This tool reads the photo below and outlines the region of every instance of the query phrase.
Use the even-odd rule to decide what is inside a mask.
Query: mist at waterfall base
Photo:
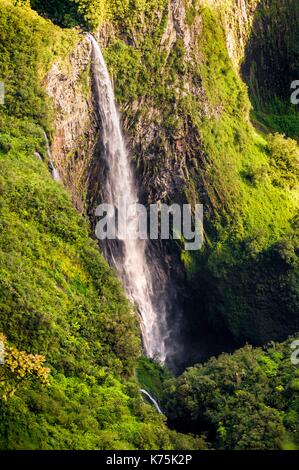
[[[168,265],[175,264],[180,265],[179,256],[169,251],[169,244],[163,245],[158,242],[149,242],[145,240],[137,240],[129,236],[124,240],[118,239],[116,234],[116,239],[101,241],[101,248],[110,265],[115,268],[128,297],[136,307],[139,316],[144,349],[147,356],[166,364],[174,372],[182,371],[184,367],[206,359],[210,356],[222,352],[225,348],[220,337],[216,339],[209,335],[209,328],[202,324],[202,329],[197,329],[192,318],[193,307],[185,309],[186,300],[182,280]],[[126,199],[128,206],[139,203],[139,191],[122,131],[120,117],[115,102],[114,91],[106,64],[100,48],[94,37],[89,34],[87,35],[92,47],[92,63],[95,106],[101,129],[101,147],[98,157],[101,162],[100,202],[111,205],[117,210],[119,201]],[[138,230],[138,217],[127,216],[126,223],[127,233],[137,234]],[[177,263],[167,263],[166,259],[173,259],[177,256]]]

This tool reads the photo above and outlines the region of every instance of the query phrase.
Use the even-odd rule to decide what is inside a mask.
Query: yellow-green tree
[[[9,345],[4,335],[0,333],[0,341],[3,345],[4,355],[4,360],[0,367],[0,399],[6,400],[10,397],[15,394],[20,387],[27,382],[32,380],[36,380],[42,384],[47,386],[50,369],[44,366],[45,359],[44,356],[40,355],[27,354],[26,352],[20,351],[13,346]]]

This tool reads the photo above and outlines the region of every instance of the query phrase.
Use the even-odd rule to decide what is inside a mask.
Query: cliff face
[[[152,52],[154,57],[157,53],[163,57],[164,64],[159,72],[163,75],[156,78],[162,87],[167,87],[172,96],[163,96],[164,100],[157,105],[156,97],[144,95],[128,101],[121,99],[120,105],[124,120],[124,127],[128,135],[130,147],[142,181],[143,196],[148,202],[169,201],[177,198],[186,200],[185,193],[189,191],[190,173],[194,173],[198,164],[196,160],[202,150],[199,133],[190,121],[190,110],[182,108],[183,101],[191,97],[197,101],[197,113],[202,117],[216,116],[219,112],[219,108],[211,106],[206,96],[200,75],[194,68],[204,62],[203,54],[198,45],[203,33],[203,21],[201,13],[204,3],[178,0],[164,2],[164,10],[157,12],[158,20],[156,27],[161,27],[160,37],[157,42],[158,50]],[[46,91],[53,100],[56,118],[52,147],[53,159],[62,177],[63,182],[71,191],[75,205],[81,211],[87,210],[86,197],[88,183],[89,167],[99,139],[97,122],[92,99],[92,82],[90,72],[90,47],[88,41],[82,39],[70,57],[70,64],[63,70],[55,64],[46,79]],[[258,0],[229,2],[224,5],[221,0],[208,0],[207,4],[220,13],[218,20],[223,25],[228,53],[234,65],[237,69],[242,58],[256,6]],[[108,47],[107,58],[109,63],[109,48],[123,33],[119,31],[110,23],[105,23],[96,35],[101,43]],[[178,76],[169,76],[177,66],[174,62],[182,61],[181,70],[175,70]],[[121,67],[114,73],[122,75]],[[143,34],[149,34],[150,29]]]
[[[90,46],[86,40],[81,40],[70,57],[68,66],[63,70],[55,64],[47,77],[45,85],[48,94],[53,100],[55,111],[55,129],[52,142],[53,159],[62,177],[63,182],[71,191],[76,207],[81,211],[86,210],[86,196],[88,184],[88,175],[92,177],[88,169],[95,151],[95,145],[99,140],[97,121],[92,100],[92,83],[90,71]],[[190,150],[195,147],[196,136],[188,135],[188,123],[183,121],[170,132],[165,127],[165,110],[156,106],[156,97],[142,96],[128,102],[119,103],[123,113],[124,127],[127,132],[130,146],[141,175],[145,198],[151,202],[159,200],[170,200],[179,194],[183,194],[187,179],[191,155]],[[178,0],[173,0],[158,16],[157,27],[163,26],[159,39],[158,51],[152,54],[162,54],[167,74],[171,68],[167,64],[168,59],[173,62],[172,54],[176,54],[189,64],[198,59],[196,41],[201,29],[201,15],[196,15],[191,25],[186,25],[186,9],[192,6]],[[200,83],[194,84],[184,74],[185,82],[183,89],[177,79],[169,83],[174,100],[180,101],[188,93],[202,98],[203,92]],[[113,25],[106,23],[96,35],[101,43],[108,47],[107,58],[109,63],[109,47],[122,35]],[[161,103],[163,108],[169,105],[168,114],[172,115],[171,103]],[[178,121],[178,109],[173,117]],[[120,66],[116,73],[123,74]],[[144,32],[146,36],[150,34],[150,29]]]
[[[274,51],[276,47],[285,58],[279,65],[281,74],[287,62],[295,71],[295,46],[291,49],[290,44],[296,33],[297,16],[291,0],[280,6],[270,8],[265,0],[241,0],[225,2],[221,0],[210,0],[203,2],[174,0],[163,3],[164,8],[157,12],[157,27],[161,29],[156,51],[151,51],[155,59],[157,53],[163,56],[164,64],[159,71],[162,75],[157,81],[171,93],[171,97],[162,96],[159,105],[153,97],[145,94],[134,99],[120,98],[120,105],[132,152],[141,176],[144,196],[150,202],[161,200],[171,200],[189,191],[190,172],[196,171],[196,158],[201,151],[200,134],[190,122],[190,110],[182,110],[181,104],[191,97],[196,100],[200,117],[219,116],[221,109],[211,105],[202,84],[202,78],[194,66],[204,65],[205,60],[199,44],[203,34],[202,12],[206,4],[216,13],[217,19],[224,31],[227,53],[236,71],[245,57],[242,72],[249,85],[254,100],[278,86],[277,92],[286,96],[287,83],[294,75],[290,70],[287,78],[279,78],[280,73],[273,74],[274,61],[278,55],[265,54],[265,49]],[[69,66],[63,71],[54,65],[46,80],[47,93],[53,98],[56,113],[55,130],[52,146],[53,159],[60,170],[63,181],[71,190],[76,207],[81,211],[86,210],[86,189],[88,178],[88,166],[94,152],[98,136],[96,117],[93,109],[90,70],[90,46],[84,38],[72,53]],[[110,61],[109,52],[117,40],[127,40],[127,33],[107,21],[98,32],[98,38],[107,48],[107,60]],[[169,78],[168,74],[173,71],[175,54],[182,63],[181,71],[176,70],[178,76]],[[119,75],[124,74],[119,63],[111,65],[119,88]],[[261,24],[261,12],[267,11],[270,25]],[[152,30],[145,25],[145,37]],[[271,37],[275,38],[276,44],[271,43]],[[125,95],[121,87],[119,94]],[[272,62],[267,64],[265,57]],[[291,33],[286,35],[286,29]],[[153,68],[153,74],[158,72]]]
[[[90,162],[94,154],[96,144],[98,140],[98,129],[95,112],[93,107],[90,70],[91,48],[88,40],[82,37],[69,57],[69,63],[65,66],[54,64],[45,80],[46,91],[52,99],[55,113],[54,130],[51,148],[53,162],[58,169],[63,183],[70,191],[75,207],[81,212],[87,212],[86,199],[89,175]]]
[[[189,25],[186,22],[187,9],[191,7],[192,2],[183,2],[179,0],[173,0],[169,2],[167,20],[157,46],[157,50],[152,54],[161,56],[164,63],[154,79],[162,88],[160,98],[156,96],[144,96],[140,99],[133,102],[126,112],[124,107],[125,121],[124,125],[130,138],[130,143],[139,172],[144,196],[148,203],[160,201],[186,200],[187,183],[190,178],[190,171],[193,171],[195,162],[191,160],[199,149],[199,135],[193,127],[186,112],[182,111],[181,104],[184,99],[191,95],[202,102],[201,113],[208,113],[209,109],[205,106],[204,91],[199,80],[193,80],[191,70],[193,62],[201,62],[202,58],[197,46],[197,39],[202,33],[202,17],[194,12],[194,17]]]

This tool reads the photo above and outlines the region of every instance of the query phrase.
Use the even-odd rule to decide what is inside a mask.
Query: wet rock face
[[[46,89],[48,94],[53,100],[55,113],[54,132],[51,148],[53,162],[58,170],[63,184],[70,190],[75,207],[81,212],[86,211],[86,202],[85,198],[90,164],[98,136],[98,129],[92,101],[90,70],[90,43],[83,37],[72,53],[67,64],[63,67],[55,64],[46,78]]]

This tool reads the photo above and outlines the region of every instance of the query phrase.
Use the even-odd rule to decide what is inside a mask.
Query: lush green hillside
[[[201,137],[204,155],[198,174],[189,182],[195,186],[203,177],[203,186],[210,196],[206,204],[212,213],[205,222],[208,242],[202,255],[190,261],[191,282],[198,299],[206,299],[206,312],[212,322],[221,325],[221,318],[238,341],[248,340],[256,344],[262,344],[272,339],[281,340],[299,329],[298,311],[299,307],[298,288],[298,182],[299,150],[297,144],[278,135],[259,134],[249,122],[250,105],[246,89],[235,71],[227,53],[224,35],[217,20],[219,14],[206,9],[203,13],[203,39],[199,39],[199,48],[204,56],[204,61],[199,70],[207,100],[214,111],[214,115],[201,118],[194,105],[191,117]],[[273,69],[268,72],[273,74],[277,71]]]

